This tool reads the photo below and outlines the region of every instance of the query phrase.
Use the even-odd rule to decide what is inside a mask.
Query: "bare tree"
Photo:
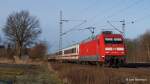
[[[29,46],[35,42],[38,36],[41,32],[40,25],[39,26],[39,21],[36,17],[29,15],[31,14],[27,11],[23,11],[19,12],[15,12],[9,15],[6,22],[5,27],[3,29],[4,32],[9,41],[15,45],[17,53],[18,56],[21,57],[23,48],[27,47],[28,46]]]

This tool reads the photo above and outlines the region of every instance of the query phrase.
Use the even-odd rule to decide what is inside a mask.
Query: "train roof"
[[[68,49],[73,48],[79,45],[79,43],[75,43],[77,44],[73,44],[62,49],[63,50],[64,50]]]
[[[93,37],[89,37],[86,39],[80,42],[81,43],[89,41],[94,40],[100,36],[100,35],[109,36],[107,37],[115,36],[119,37],[123,35],[121,34],[115,34],[111,31],[102,31],[102,32]]]
[[[61,49],[62,50],[73,47],[79,45],[79,43],[75,43],[75,44],[68,45],[68,46]],[[61,51],[59,50],[55,51],[57,52]]]

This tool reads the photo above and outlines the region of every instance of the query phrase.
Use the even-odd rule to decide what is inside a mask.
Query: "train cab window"
[[[113,42],[114,40],[113,44],[114,43],[118,44],[123,43],[123,40],[120,38],[114,38]]]
[[[105,38],[105,43],[108,44],[119,44],[123,43],[123,40],[120,38]]]
[[[105,38],[105,42],[106,44],[113,43],[113,38]]]

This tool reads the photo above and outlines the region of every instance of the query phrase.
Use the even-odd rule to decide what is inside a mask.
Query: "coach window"
[[[72,51],[72,53],[75,53],[76,52],[76,48],[73,48]]]
[[[61,55],[62,53],[62,51],[59,51],[58,54]]]
[[[64,53],[64,54],[68,54],[69,52],[69,50],[65,50]]]
[[[76,48],[72,48],[72,49],[65,50],[64,53],[64,54],[75,53],[76,52]]]

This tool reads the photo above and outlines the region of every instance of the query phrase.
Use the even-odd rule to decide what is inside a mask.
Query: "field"
[[[45,65],[33,65],[29,64],[31,65],[25,64],[0,64],[0,84],[62,84],[61,80],[59,80],[57,76],[54,72],[49,70]]]
[[[94,65],[89,65],[66,63],[52,63],[52,62],[48,64],[35,65],[29,64],[0,64],[0,84],[150,84],[150,67],[142,67],[132,68],[124,67],[116,68],[102,67]]]
[[[61,63],[51,63],[52,68],[58,72],[60,78],[67,84],[150,84],[150,68],[144,68],[140,67],[136,68],[129,68],[125,67],[117,68],[99,67],[95,65],[81,65],[77,64]]]

